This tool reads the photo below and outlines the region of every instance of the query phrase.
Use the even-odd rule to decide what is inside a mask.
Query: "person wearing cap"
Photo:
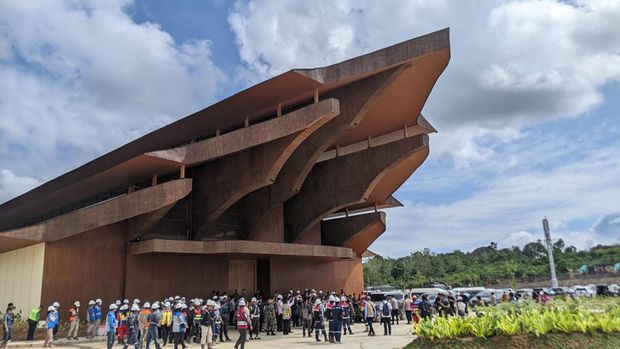
[[[187,322],[185,317],[182,312],[184,305],[179,302],[174,307],[174,311],[172,317],[172,328],[174,340],[174,348],[177,349],[180,344],[182,348],[186,348],[186,347],[183,341],[183,337],[187,327]]]
[[[86,324],[87,322],[86,338],[89,339],[91,338],[92,330],[92,328],[94,324],[94,313],[95,301],[91,299],[88,303],[88,307],[86,311]]]
[[[55,309],[53,306],[49,306],[47,309],[46,324],[46,338],[44,343],[44,347],[51,347],[53,342],[54,336],[53,332],[55,327],[58,320],[56,314]]]
[[[41,304],[40,306],[33,308],[30,313],[27,320],[28,324],[28,329],[27,340],[29,341],[34,340],[34,334],[36,330],[36,328],[40,320],[41,313],[43,309],[42,305]]]
[[[162,334],[163,346],[167,345],[168,341],[172,342],[171,326],[172,324],[172,314],[171,305],[169,301],[164,302],[164,306],[160,323],[160,326]]]
[[[289,299],[289,297],[291,297],[290,293],[286,295],[287,298],[285,299],[283,303],[282,316],[282,325],[283,335],[287,335],[291,333],[292,311],[292,306],[293,300]]]
[[[336,301],[335,297],[333,295],[329,295],[327,305],[325,309],[325,315],[328,321],[328,334],[329,342],[331,343],[335,343],[335,341],[334,334],[335,334],[333,317],[332,316],[332,312],[334,305]]]
[[[150,349],[150,342],[153,341],[156,349],[160,349],[159,340],[159,325],[162,317],[161,312],[159,308],[159,304],[156,302],[151,305],[151,312],[148,316],[148,320],[146,340],[146,349]]]
[[[316,342],[321,342],[319,336],[320,331],[323,336],[325,341],[327,341],[327,335],[325,329],[324,321],[324,317],[325,309],[320,299],[318,297],[315,301],[313,309],[313,315],[315,332],[315,336]]]
[[[74,339],[72,340],[77,340],[78,338],[79,322],[79,316],[80,302],[78,301],[77,300],[69,310],[69,321],[70,325],[69,330],[67,336],[67,340]]]
[[[264,307],[263,311],[265,319],[266,331],[266,335],[276,335],[274,331],[277,325],[276,322],[276,312],[275,307],[273,303],[273,298],[269,298],[266,305]]]
[[[248,306],[251,320],[252,328],[249,339],[251,340],[256,339],[260,340],[259,334],[260,324],[260,310],[257,303],[258,302],[256,298],[252,298],[249,307]]]
[[[139,342],[138,337],[139,331],[138,324],[138,320],[137,320],[140,309],[139,305],[134,303],[131,307],[129,315],[126,321],[127,331],[125,341],[122,349],[127,349],[129,345],[133,345],[135,349],[138,349]]]
[[[235,319],[237,324],[237,328],[239,332],[239,337],[234,346],[235,349],[243,349],[245,344],[248,330],[252,329],[251,319],[249,315],[245,306],[245,299],[241,298],[238,303],[238,308],[235,313]]]
[[[111,303],[109,307],[106,317],[106,323],[107,345],[107,349],[112,349],[113,345],[114,345],[115,335],[118,323],[116,318],[116,314],[115,312],[118,307],[115,303]]]
[[[139,348],[142,349],[145,341],[148,329],[148,318],[151,312],[150,309],[151,306],[149,302],[145,302],[143,305],[141,310],[138,315],[138,325],[140,333],[139,336]]]
[[[202,309],[202,315],[200,319],[201,334],[202,335],[200,339],[201,349],[205,349],[205,344],[207,347],[207,349],[212,349],[213,345],[213,330],[215,315],[214,309],[215,307],[215,302],[212,300],[208,300],[206,304]]]

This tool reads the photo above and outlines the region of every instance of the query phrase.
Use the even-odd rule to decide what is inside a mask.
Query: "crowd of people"
[[[151,302],[143,302],[139,299],[116,301],[104,307],[102,299],[90,300],[84,312],[79,301],[74,302],[67,311],[68,323],[67,340],[77,340],[80,322],[85,320],[87,338],[93,338],[98,335],[100,325],[104,326],[108,349],[118,343],[125,349],[132,346],[136,349],[149,348],[152,344],[157,349],[172,343],[175,349],[188,347],[189,343],[200,343],[201,347],[210,349],[218,343],[229,341],[228,326],[235,326],[240,334],[233,347],[243,349],[247,340],[260,340],[262,335],[273,336],[277,333],[288,336],[294,328],[301,328],[302,337],[312,338],[317,342],[342,343],[342,335],[353,334],[354,317],[360,322],[364,322],[366,335],[375,336],[373,322],[378,318],[383,326],[385,335],[391,335],[391,326],[399,321],[399,305],[395,298],[386,299],[375,303],[365,294],[348,296],[342,291],[325,292],[307,289],[303,291],[276,293],[264,301],[259,292],[250,298],[243,289],[240,295],[236,290],[232,293],[213,291],[211,297],[190,299],[180,296],[169,297]],[[44,314],[42,306],[31,309],[28,319],[29,328],[27,339],[33,340],[37,325],[44,315],[46,334],[44,347],[51,347],[58,336],[61,305],[55,301]],[[7,307],[3,322],[5,329],[4,344],[12,340],[13,312],[14,307],[12,303]]]

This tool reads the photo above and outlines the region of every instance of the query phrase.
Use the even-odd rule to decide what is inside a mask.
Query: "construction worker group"
[[[228,326],[236,326],[239,336],[234,345],[234,349],[243,349],[247,340],[260,340],[260,332],[272,337],[278,332],[288,336],[292,331],[292,327],[301,327],[303,337],[313,338],[317,342],[342,343],[342,335],[352,334],[353,304],[362,314],[361,319],[365,322],[367,335],[374,335],[372,324],[376,311],[373,303],[362,295],[358,298],[332,292],[324,295],[322,291],[309,290],[276,294],[264,303],[258,292],[247,304],[244,291],[240,296],[236,291],[231,296],[214,291],[209,299],[188,299],[180,296],[170,297],[150,303],[135,299],[131,302],[127,299],[109,304],[104,317],[101,299],[90,300],[85,314],[88,339],[103,334],[101,328],[105,328],[108,349],[119,343],[124,348],[149,349],[152,344],[156,349],[173,343],[175,349],[186,348],[192,343],[200,343],[202,349],[210,349],[220,342],[231,341],[228,334]],[[59,303],[55,302],[47,310],[45,347],[51,347],[59,326]],[[68,340],[77,340],[80,318],[80,302],[76,301],[69,309],[69,323]],[[378,308],[385,309],[385,314],[390,314],[392,309],[379,303]]]

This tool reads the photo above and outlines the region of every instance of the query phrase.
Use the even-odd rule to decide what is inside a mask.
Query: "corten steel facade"
[[[378,210],[400,204],[392,195],[423,162],[429,154],[428,134],[436,132],[420,113],[434,85],[450,60],[449,31],[445,29],[327,67],[290,70],[138,139],[1,205],[0,210],[0,262],[0,278],[8,282],[22,278],[26,260],[36,275],[21,283],[35,289],[30,302],[48,304],[55,299],[66,305],[77,299],[103,298],[106,302],[127,297],[153,299],[175,294],[202,296],[214,289],[260,289],[265,295],[278,290],[312,288],[358,292],[363,289],[361,255],[385,229],[386,214]],[[19,289],[0,286],[0,303],[12,301]]]

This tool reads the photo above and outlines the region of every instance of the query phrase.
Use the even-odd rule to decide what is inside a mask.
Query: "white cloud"
[[[430,1],[291,1],[266,0],[262,1],[237,2],[229,17],[229,22],[236,36],[243,64],[255,81],[295,67],[308,67],[325,65],[445,27],[451,27],[452,61],[430,97],[425,113],[444,136],[433,138],[434,155],[449,155],[460,165],[468,165],[485,160],[493,151],[479,144],[479,139],[506,134],[517,134],[522,127],[555,118],[580,116],[602,101],[601,88],[610,81],[620,81],[620,3],[616,1],[578,1],[572,2],[550,1],[478,1],[475,6],[468,2]]]
[[[12,171],[5,169],[0,169],[0,198],[7,197],[11,197],[20,194],[33,188],[42,183],[37,180],[29,177],[20,177],[15,175]]]
[[[156,23],[135,23],[125,10],[131,1],[94,1],[90,2],[58,1],[31,2],[27,1],[4,2],[0,3],[0,116],[0,168],[11,168],[16,176],[47,180],[152,130],[197,110],[209,104],[225,77],[210,59],[211,50],[209,41],[193,41],[178,43]],[[0,203],[20,191],[13,190],[0,194]]]

